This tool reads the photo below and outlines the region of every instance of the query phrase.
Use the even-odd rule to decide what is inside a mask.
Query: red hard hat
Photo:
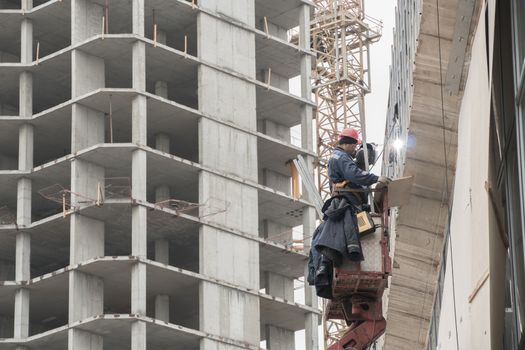
[[[355,139],[360,145],[361,141],[359,135],[359,134],[355,129],[351,128],[346,128],[342,130],[342,131],[339,135],[340,140],[343,137],[349,137]]]

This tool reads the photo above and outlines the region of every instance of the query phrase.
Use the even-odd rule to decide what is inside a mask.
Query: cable
[[[390,139],[395,126],[397,125],[398,118],[396,118],[393,125],[392,126],[388,135],[384,142],[383,147],[381,151],[377,157],[375,163],[370,167],[369,171],[371,171],[376,164],[378,163],[377,160],[379,160],[384,152],[384,150]]]
[[[459,350],[459,339],[457,319],[456,293],[455,286],[454,266],[453,257],[453,247],[452,236],[450,231],[451,221],[451,211],[448,172],[449,172],[448,165],[446,142],[446,125],[445,121],[444,104],[443,81],[442,52],[440,30],[440,23],[439,0],[436,0],[437,25],[438,35],[439,60],[440,84],[441,105],[442,123],[443,150],[445,165],[445,184],[446,186],[445,191],[447,196],[448,222],[448,236],[450,248],[452,287],[453,299],[454,319],[456,338],[456,349]]]

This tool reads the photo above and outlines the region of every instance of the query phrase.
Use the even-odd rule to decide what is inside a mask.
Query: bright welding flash
[[[404,144],[402,140],[400,139],[395,139],[393,143],[393,147],[398,151],[400,151],[402,148]]]

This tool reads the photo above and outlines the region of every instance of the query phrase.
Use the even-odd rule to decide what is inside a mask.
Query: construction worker
[[[346,128],[340,133],[338,145],[334,149],[328,164],[328,173],[331,183],[331,189],[344,188],[359,190],[378,182],[384,185],[388,184],[391,180],[386,177],[377,175],[364,171],[357,166],[352,157],[356,153],[357,145],[361,143],[358,132],[352,128]],[[366,202],[366,195],[362,192],[353,192],[358,202],[352,201],[353,204],[360,205]]]
[[[367,196],[364,191],[366,187],[378,182],[386,185],[390,180],[383,176],[378,176],[362,170],[357,166],[352,157],[355,153],[360,140],[358,132],[354,128],[343,129],[339,137],[339,141],[333,152],[328,164],[328,173],[331,183],[332,197],[326,201],[323,210],[325,224],[322,229],[313,240],[314,247],[324,260],[319,260],[319,267],[316,271],[315,280],[326,280],[331,267],[326,263],[327,259],[336,267],[341,265],[344,257],[354,261],[362,261],[364,257],[362,251],[357,225],[356,214],[364,210],[369,211],[369,207],[365,207]]]

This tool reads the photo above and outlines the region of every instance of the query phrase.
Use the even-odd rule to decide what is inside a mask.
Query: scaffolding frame
[[[370,44],[377,42],[380,38],[382,33],[382,22],[364,15],[364,9],[363,0],[315,0],[316,12],[312,25],[311,32],[313,49],[317,56],[313,77],[313,88],[317,106],[316,123],[317,121],[318,182],[321,195],[324,199],[330,194],[327,167],[332,148],[336,144],[340,131],[345,128],[351,127],[361,132],[364,142],[366,138],[364,123],[364,96],[371,91],[371,78],[369,52]]]
[[[330,196],[330,189],[327,165],[333,148],[337,142],[339,133],[345,128],[351,127],[361,132],[362,142],[366,144],[365,113],[364,98],[371,90],[370,45],[378,41],[382,34],[382,22],[366,16],[364,9],[364,0],[314,0],[316,9],[311,28],[312,47],[317,57],[315,68],[313,74],[313,89],[317,106],[316,118],[318,163],[317,172],[319,193],[324,200]],[[344,321],[327,319],[323,312],[324,343],[326,348],[338,341],[348,328]],[[366,163],[368,161],[367,148],[364,147]]]

